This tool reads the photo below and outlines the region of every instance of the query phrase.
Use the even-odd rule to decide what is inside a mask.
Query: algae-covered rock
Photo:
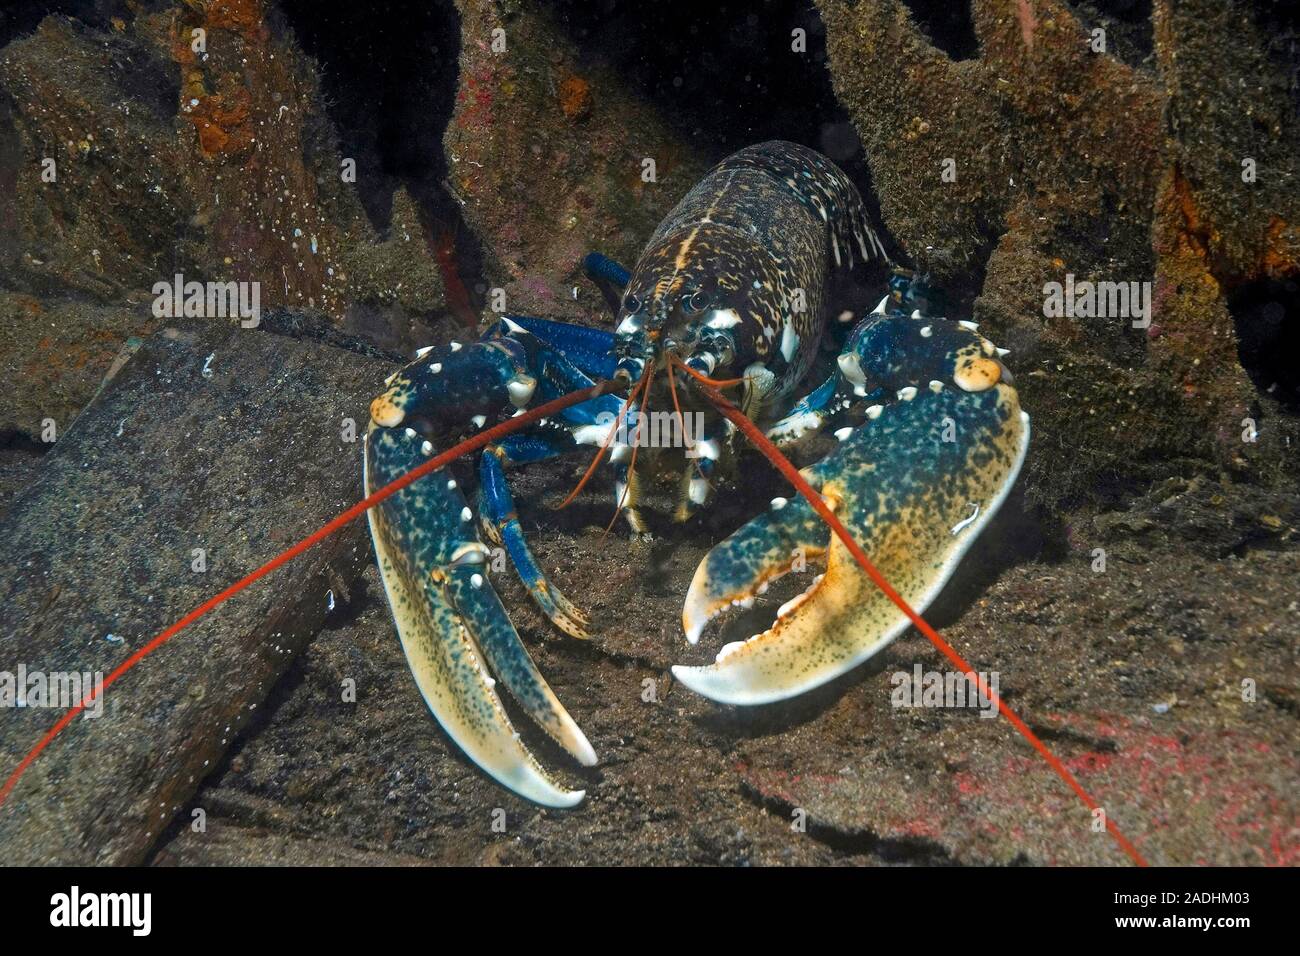
[[[0,341],[0,361],[20,376],[9,380],[30,407],[3,416],[4,425],[34,435],[33,415],[64,421],[78,410],[66,404],[75,395],[87,400],[86,388],[64,389],[50,379],[93,340],[96,356],[86,366],[102,375],[106,361],[129,336],[147,334],[157,326],[154,285],[180,275],[187,281],[256,284],[260,309],[290,307],[323,312],[341,326],[367,331],[383,345],[405,350],[422,343],[446,314],[439,264],[424,233],[418,206],[406,191],[398,189],[389,233],[377,235],[356,196],[355,178],[373,173],[345,163],[321,93],[316,64],[303,53],[273,4],[254,0],[206,0],[199,2],[143,5],[101,27],[53,14],[0,51],[0,183],[0,223],[11,225],[0,236],[0,287],[40,298],[7,301],[5,322],[20,328],[23,310],[40,312],[39,335]],[[33,356],[55,354],[74,357],[33,364]]]
[[[577,318],[600,309],[600,299],[580,275],[578,265],[586,252],[596,249],[632,265],[657,223],[710,165],[689,145],[673,134],[652,107],[629,93],[626,82],[604,66],[588,66],[545,11],[530,4],[461,0],[462,34],[460,86],[455,111],[445,135],[450,186],[486,249],[489,284],[504,290],[506,309]]]
[[[1171,456],[1195,460],[1270,479],[1293,458],[1286,450],[1297,424],[1277,403],[1258,395],[1239,359],[1237,328],[1226,297],[1233,286],[1267,276],[1296,276],[1294,190],[1288,190],[1300,152],[1283,59],[1269,54],[1260,15],[1242,4],[1157,3],[1154,18],[1156,57],[1133,65],[1107,46],[1106,20],[1087,22],[1056,0],[971,4],[980,56],[957,62],[931,44],[902,3],[893,0],[823,1],[830,65],[836,88],[865,143],[885,222],[916,263],[959,292],[977,293],[972,312],[990,337],[1014,349],[1009,361],[1035,423],[1036,443],[1028,462],[1030,496],[1047,505],[1154,476]],[[1124,285],[1134,293],[1126,310],[1093,298],[1087,310],[1053,308],[1050,290],[1099,289],[1101,283]],[[1258,179],[1243,176],[1246,156],[1257,158]]]
[[[270,5],[256,0],[213,0],[145,9],[103,31],[64,17],[48,16],[31,35],[14,40],[0,55],[0,77],[18,147],[0,158],[11,163],[17,188],[6,213],[18,224],[17,238],[0,246],[0,265],[14,285],[32,292],[85,292],[114,303],[147,301],[154,282],[182,272],[187,279],[259,282],[262,306],[312,307],[341,318],[352,304],[391,297],[392,271],[349,267],[380,241],[355,195],[356,170],[345,164],[319,88],[318,71]],[[436,260],[417,230],[421,254],[399,266],[413,273],[402,305],[424,315],[443,308]],[[403,230],[417,227],[414,209],[406,208]],[[42,177],[47,157],[56,163],[49,182]]]
[[[131,336],[161,325],[146,309],[64,299],[46,300],[22,293],[0,293],[0,367],[0,380],[8,384],[0,392],[0,435],[20,435],[48,444],[56,442],[91,398],[123,350],[123,345]]]

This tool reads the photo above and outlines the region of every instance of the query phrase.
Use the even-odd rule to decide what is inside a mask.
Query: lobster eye
[[[701,290],[694,292],[685,298],[684,305],[687,311],[692,312],[699,312],[708,307],[709,301],[709,297],[707,293]]]
[[[625,311],[629,313],[634,313],[640,310],[640,301],[637,296],[630,294],[625,299],[623,303]]]

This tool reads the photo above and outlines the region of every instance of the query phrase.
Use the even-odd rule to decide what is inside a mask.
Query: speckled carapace
[[[708,373],[746,375],[752,383],[745,404],[752,415],[789,394],[810,368],[825,319],[825,286],[832,267],[848,269],[858,262],[887,257],[855,187],[838,167],[816,152],[791,142],[772,141],[745,148],[721,161],[674,208],[655,231],[633,271],[617,326],[617,353],[632,365],[667,350],[681,357],[704,356]]]

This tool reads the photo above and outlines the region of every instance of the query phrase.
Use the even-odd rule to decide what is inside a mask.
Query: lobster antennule
[[[563,501],[554,506],[554,510],[560,510],[569,506],[590,480],[607,452],[617,430],[617,421],[610,429],[583,475]],[[637,382],[618,412],[618,421],[623,421],[629,409],[637,399],[640,392],[648,383],[648,376]]]
[[[631,492],[638,450],[640,444],[641,420],[640,415],[634,432],[631,458],[628,468],[628,479],[619,496],[614,514],[611,518],[602,535],[602,543],[606,538],[624,509]],[[650,387],[656,366],[652,357],[645,367],[642,383],[639,383],[641,392],[640,411],[643,412],[648,408],[650,396]]]

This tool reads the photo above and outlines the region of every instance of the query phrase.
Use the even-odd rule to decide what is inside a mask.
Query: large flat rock
[[[162,629],[352,504],[361,496],[360,441],[345,441],[341,421],[349,416],[363,435],[367,401],[391,369],[384,361],[320,343],[212,324],[170,326],[147,341],[62,437],[0,525],[0,671],[110,672]],[[106,691],[101,717],[75,720],[31,767],[0,812],[0,856],[6,863],[131,864],[143,859],[180,806],[184,805],[327,614],[332,591],[341,597],[370,556],[363,522],[358,522],[243,592],[161,648]],[[6,776],[62,712],[56,708],[27,706],[0,713],[0,766]],[[195,571],[196,548],[204,551],[206,570]]]

